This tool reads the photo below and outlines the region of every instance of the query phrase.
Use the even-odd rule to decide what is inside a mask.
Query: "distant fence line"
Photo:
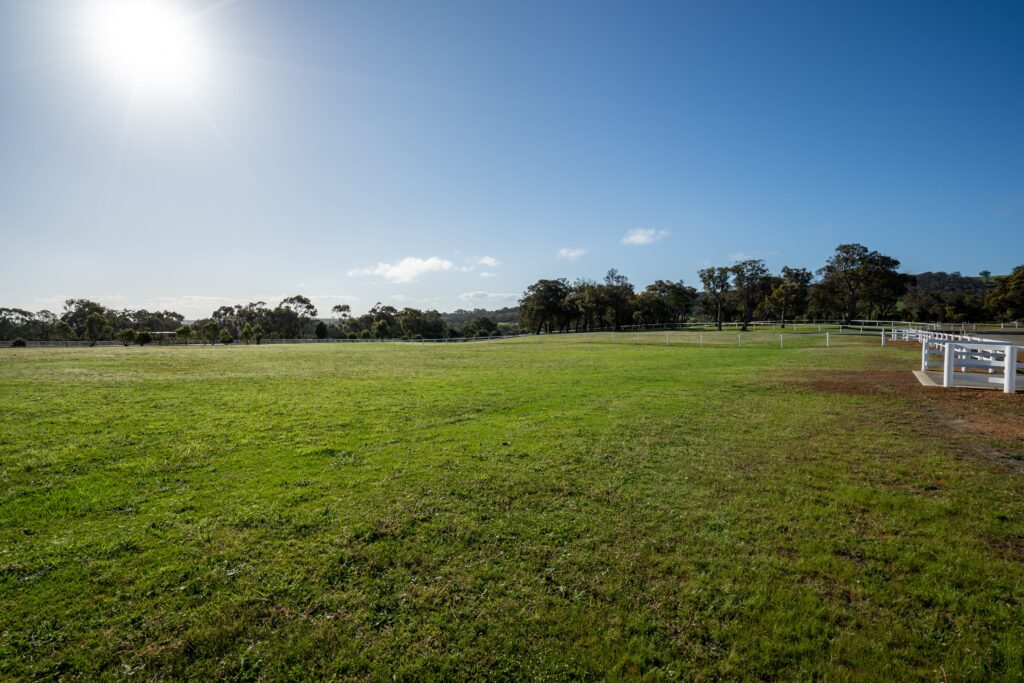
[[[192,347],[300,344],[364,344],[368,343],[411,344],[445,344],[476,343],[517,339],[531,340],[583,338],[583,341],[604,340],[614,343],[669,343],[692,342],[700,346],[744,346],[744,340],[761,346],[769,339],[778,341],[778,346],[784,347],[786,338],[821,338],[823,346],[829,346],[831,339],[846,336],[867,336],[878,339],[882,331],[839,325],[801,325],[805,328],[812,327],[814,331],[800,331],[794,326],[787,328],[794,331],[776,334],[769,333],[766,326],[746,332],[719,332],[714,325],[701,327],[639,326],[623,327],[618,330],[560,331],[535,334],[501,335],[476,337],[408,339],[402,338],[377,339],[349,338],[327,339],[307,338],[285,339],[262,339],[259,343],[238,341],[227,344],[197,340],[181,341],[167,339],[157,340],[147,345],[163,347]],[[94,342],[75,340],[71,341],[27,341],[28,346],[35,348],[75,348],[133,346],[116,340],[101,340]],[[0,347],[9,347],[11,342],[0,342]],[[664,332],[667,337],[662,337],[658,332]]]
[[[655,323],[620,326],[618,330],[603,328],[471,337],[425,338],[323,338],[263,338],[258,342],[231,341],[231,345],[366,343],[444,344],[495,341],[528,338],[560,337],[590,334],[625,335],[661,331],[683,333],[707,333],[722,337],[736,337],[736,346],[742,346],[743,323],[723,322],[721,332],[715,322],[687,322],[683,323]],[[961,332],[965,325],[949,325],[903,321],[854,320],[849,325],[839,320],[750,321],[746,334],[764,338],[766,332],[779,330],[778,339],[780,347],[784,347],[786,336],[822,336],[828,347],[831,335],[869,334],[875,336],[897,329],[928,331],[941,334],[945,328],[953,332]],[[72,348],[129,346],[118,340],[99,340],[95,342],[79,340],[27,341],[27,346],[39,348]],[[149,344],[156,346],[183,346],[198,347],[224,345],[220,340],[213,343],[201,340],[180,341],[173,338],[158,337]],[[1017,323],[979,323],[966,326],[976,331],[1002,329],[1020,329]],[[13,342],[0,340],[0,348],[10,347]],[[702,336],[697,343],[705,341]]]

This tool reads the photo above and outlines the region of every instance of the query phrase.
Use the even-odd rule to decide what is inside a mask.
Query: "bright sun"
[[[165,96],[185,96],[194,92],[204,72],[203,56],[191,18],[168,0],[97,0],[93,6],[88,32],[91,52],[113,78],[136,95]]]

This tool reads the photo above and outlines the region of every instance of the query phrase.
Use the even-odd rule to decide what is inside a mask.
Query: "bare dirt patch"
[[[974,453],[985,455],[1016,471],[1024,473],[1024,394],[1008,396],[999,391],[959,388],[949,389],[922,386],[909,368],[902,367],[857,371],[810,371],[794,381],[814,391],[831,394],[875,397],[900,401],[900,411],[910,410],[919,430],[948,437],[950,443]],[[964,436],[985,437],[980,440]]]

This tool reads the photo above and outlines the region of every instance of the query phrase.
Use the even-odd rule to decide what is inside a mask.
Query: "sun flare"
[[[98,0],[92,7],[88,34],[91,53],[111,78],[136,94],[163,96],[178,96],[193,93],[204,74],[203,53],[199,45],[196,30],[188,15],[176,5],[166,0]]]

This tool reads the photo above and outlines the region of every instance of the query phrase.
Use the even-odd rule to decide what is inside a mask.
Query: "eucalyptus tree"
[[[85,319],[82,334],[83,338],[90,342],[90,346],[94,346],[102,338],[110,332],[110,327],[105,316],[95,311],[89,313]]]
[[[742,330],[746,331],[753,318],[754,311],[765,296],[770,274],[763,260],[757,259],[748,259],[736,263],[730,269],[732,277],[732,283],[740,304],[742,313]]]
[[[664,322],[678,322],[689,316],[696,298],[696,292],[693,287],[686,286],[682,280],[675,282],[664,280],[656,280],[636,296],[636,304],[641,322],[653,323]]]
[[[75,335],[81,338],[85,338],[87,320],[93,313],[103,318],[105,324],[109,323],[108,316],[109,312],[107,308],[96,302],[86,299],[67,299],[64,304],[64,311],[61,315],[61,319],[69,325],[74,331]]]
[[[337,324],[338,328],[343,329],[348,321],[351,317],[351,308],[349,304],[337,304],[331,309],[337,320]]]
[[[570,290],[570,286],[564,278],[558,279],[542,279],[528,287],[523,296],[519,301],[520,309],[520,318],[525,326],[535,330],[537,334],[546,329],[549,333],[555,329],[561,329],[567,318],[566,300]]]
[[[723,315],[723,306],[725,302],[725,298],[730,290],[731,271],[728,267],[716,267],[704,268],[698,272],[703,288],[703,292],[706,300],[710,301],[716,312],[716,322],[718,330],[722,331]]]
[[[783,266],[781,275],[775,279],[770,292],[765,302],[766,307],[774,313],[778,314],[784,328],[787,317],[794,317],[806,310],[810,283],[813,275],[806,269]]]
[[[821,284],[826,291],[830,290],[841,296],[845,304],[845,319],[847,324],[856,317],[863,300],[868,299],[867,315],[872,313],[871,307],[889,311],[894,306],[901,290],[905,291],[908,281],[906,276],[901,276],[897,271],[900,265],[898,260],[856,243],[838,245],[835,252],[818,272],[821,277]]]
[[[625,323],[630,322],[633,318],[633,313],[635,306],[635,291],[633,285],[629,282],[628,278],[613,268],[606,272],[602,288],[605,312],[613,328],[617,330]]]

